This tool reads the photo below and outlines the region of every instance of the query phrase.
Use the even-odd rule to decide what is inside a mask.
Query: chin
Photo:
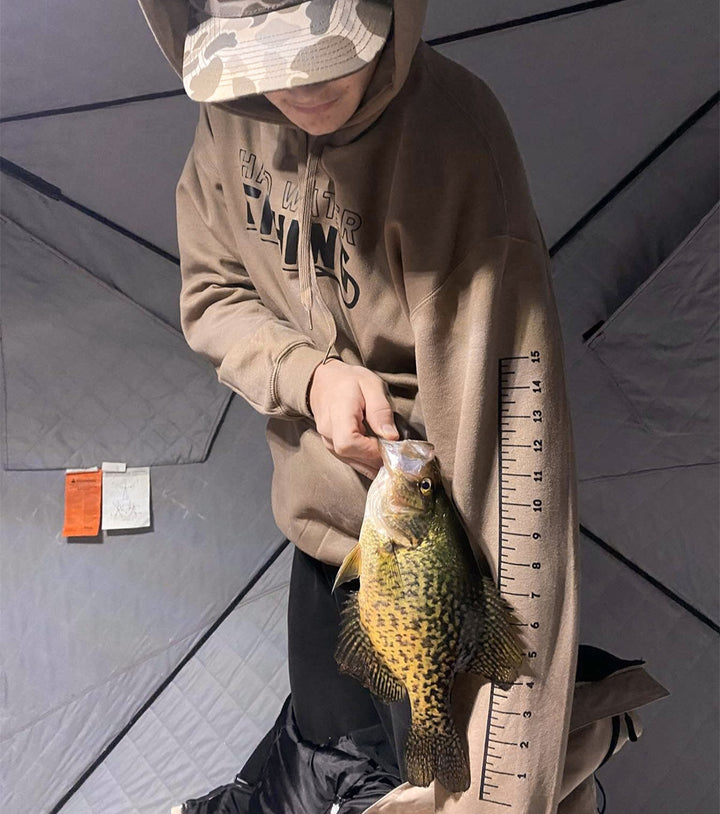
[[[338,129],[344,122],[336,125],[334,122],[325,122],[321,123],[317,122],[311,122],[296,120],[293,123],[310,135],[315,136],[327,135]]]
[[[308,134],[314,136],[326,135],[327,133],[332,132],[326,126],[309,124],[299,121],[294,121],[293,123],[302,130]]]
[[[349,117],[345,115],[337,115],[330,117],[325,117],[317,119],[301,117],[297,116],[293,117],[288,116],[294,124],[312,136],[328,135],[336,131],[346,123]]]

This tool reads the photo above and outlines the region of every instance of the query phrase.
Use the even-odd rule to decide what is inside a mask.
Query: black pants
[[[393,764],[395,773],[404,778],[404,749],[410,724],[410,708],[407,700],[387,705],[377,699],[356,680],[339,672],[334,656],[340,625],[340,611],[350,592],[348,585],[340,586],[334,594],[331,589],[338,569],[322,563],[295,548],[290,584],[288,614],[288,656],[292,703],[296,725],[303,740],[321,746],[344,735],[382,727],[385,744],[376,747],[387,765]],[[254,786],[263,774],[268,756],[273,748],[276,730],[273,726],[238,773],[238,781]]]
[[[289,596],[288,621],[289,677],[296,721],[304,739],[320,744],[357,730],[381,724],[397,760],[397,764],[404,779],[404,748],[410,721],[410,712],[407,700],[387,705],[381,702],[356,680],[339,672],[334,656],[340,625],[340,611],[348,597],[352,584],[340,586],[333,595],[332,586],[338,569],[318,561],[296,548],[293,562]]]

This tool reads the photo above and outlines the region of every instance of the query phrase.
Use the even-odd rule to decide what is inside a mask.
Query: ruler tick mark
[[[539,459],[532,452],[535,447],[533,440],[542,428],[532,423],[534,415],[537,422],[542,420],[537,411],[544,407],[538,381],[546,376],[543,351],[534,350],[529,354],[498,359],[497,401],[498,535],[497,578],[501,596],[513,602],[520,618],[538,618],[542,626],[543,610],[540,601],[531,603],[530,598],[537,599],[542,582],[536,586],[537,577],[545,578],[545,572],[517,570],[540,566],[546,543],[545,508],[535,508],[541,501],[545,484],[534,478],[542,477],[533,470],[542,468]],[[523,708],[514,694],[501,692],[497,685],[491,683],[485,743],[485,751],[478,799],[509,808],[515,807],[508,800],[513,777],[527,777],[523,750],[533,739],[534,721],[524,721]],[[500,771],[502,756],[510,757],[507,770]],[[518,513],[518,508],[529,508],[544,514]],[[534,537],[540,542],[528,549],[524,543]],[[509,559],[521,554],[530,558],[527,562]],[[530,623],[512,622],[514,628],[530,627]],[[509,530],[517,527],[530,528],[529,532]],[[512,686],[525,687],[525,682],[517,681]],[[508,751],[508,747],[516,747],[517,753]]]

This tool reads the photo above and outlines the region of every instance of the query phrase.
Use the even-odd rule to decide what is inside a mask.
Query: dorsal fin
[[[348,554],[343,561],[337,574],[332,590],[335,591],[339,585],[357,578],[360,576],[361,560],[361,547],[359,541]]]

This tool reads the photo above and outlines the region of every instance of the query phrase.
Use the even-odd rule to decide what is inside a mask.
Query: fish
[[[379,441],[383,465],[369,488],[359,542],[344,559],[332,588],[359,577],[359,589],[352,592],[341,613],[341,624],[335,654],[340,671],[356,678],[385,704],[409,698],[411,722],[405,750],[406,777],[412,785],[427,786],[436,778],[450,793],[467,791],[471,781],[468,757],[451,711],[451,694],[457,672],[478,674],[506,689],[516,681],[524,657],[517,622],[507,601],[501,596],[492,578],[480,569],[455,506],[444,489],[433,444],[422,440]]]

